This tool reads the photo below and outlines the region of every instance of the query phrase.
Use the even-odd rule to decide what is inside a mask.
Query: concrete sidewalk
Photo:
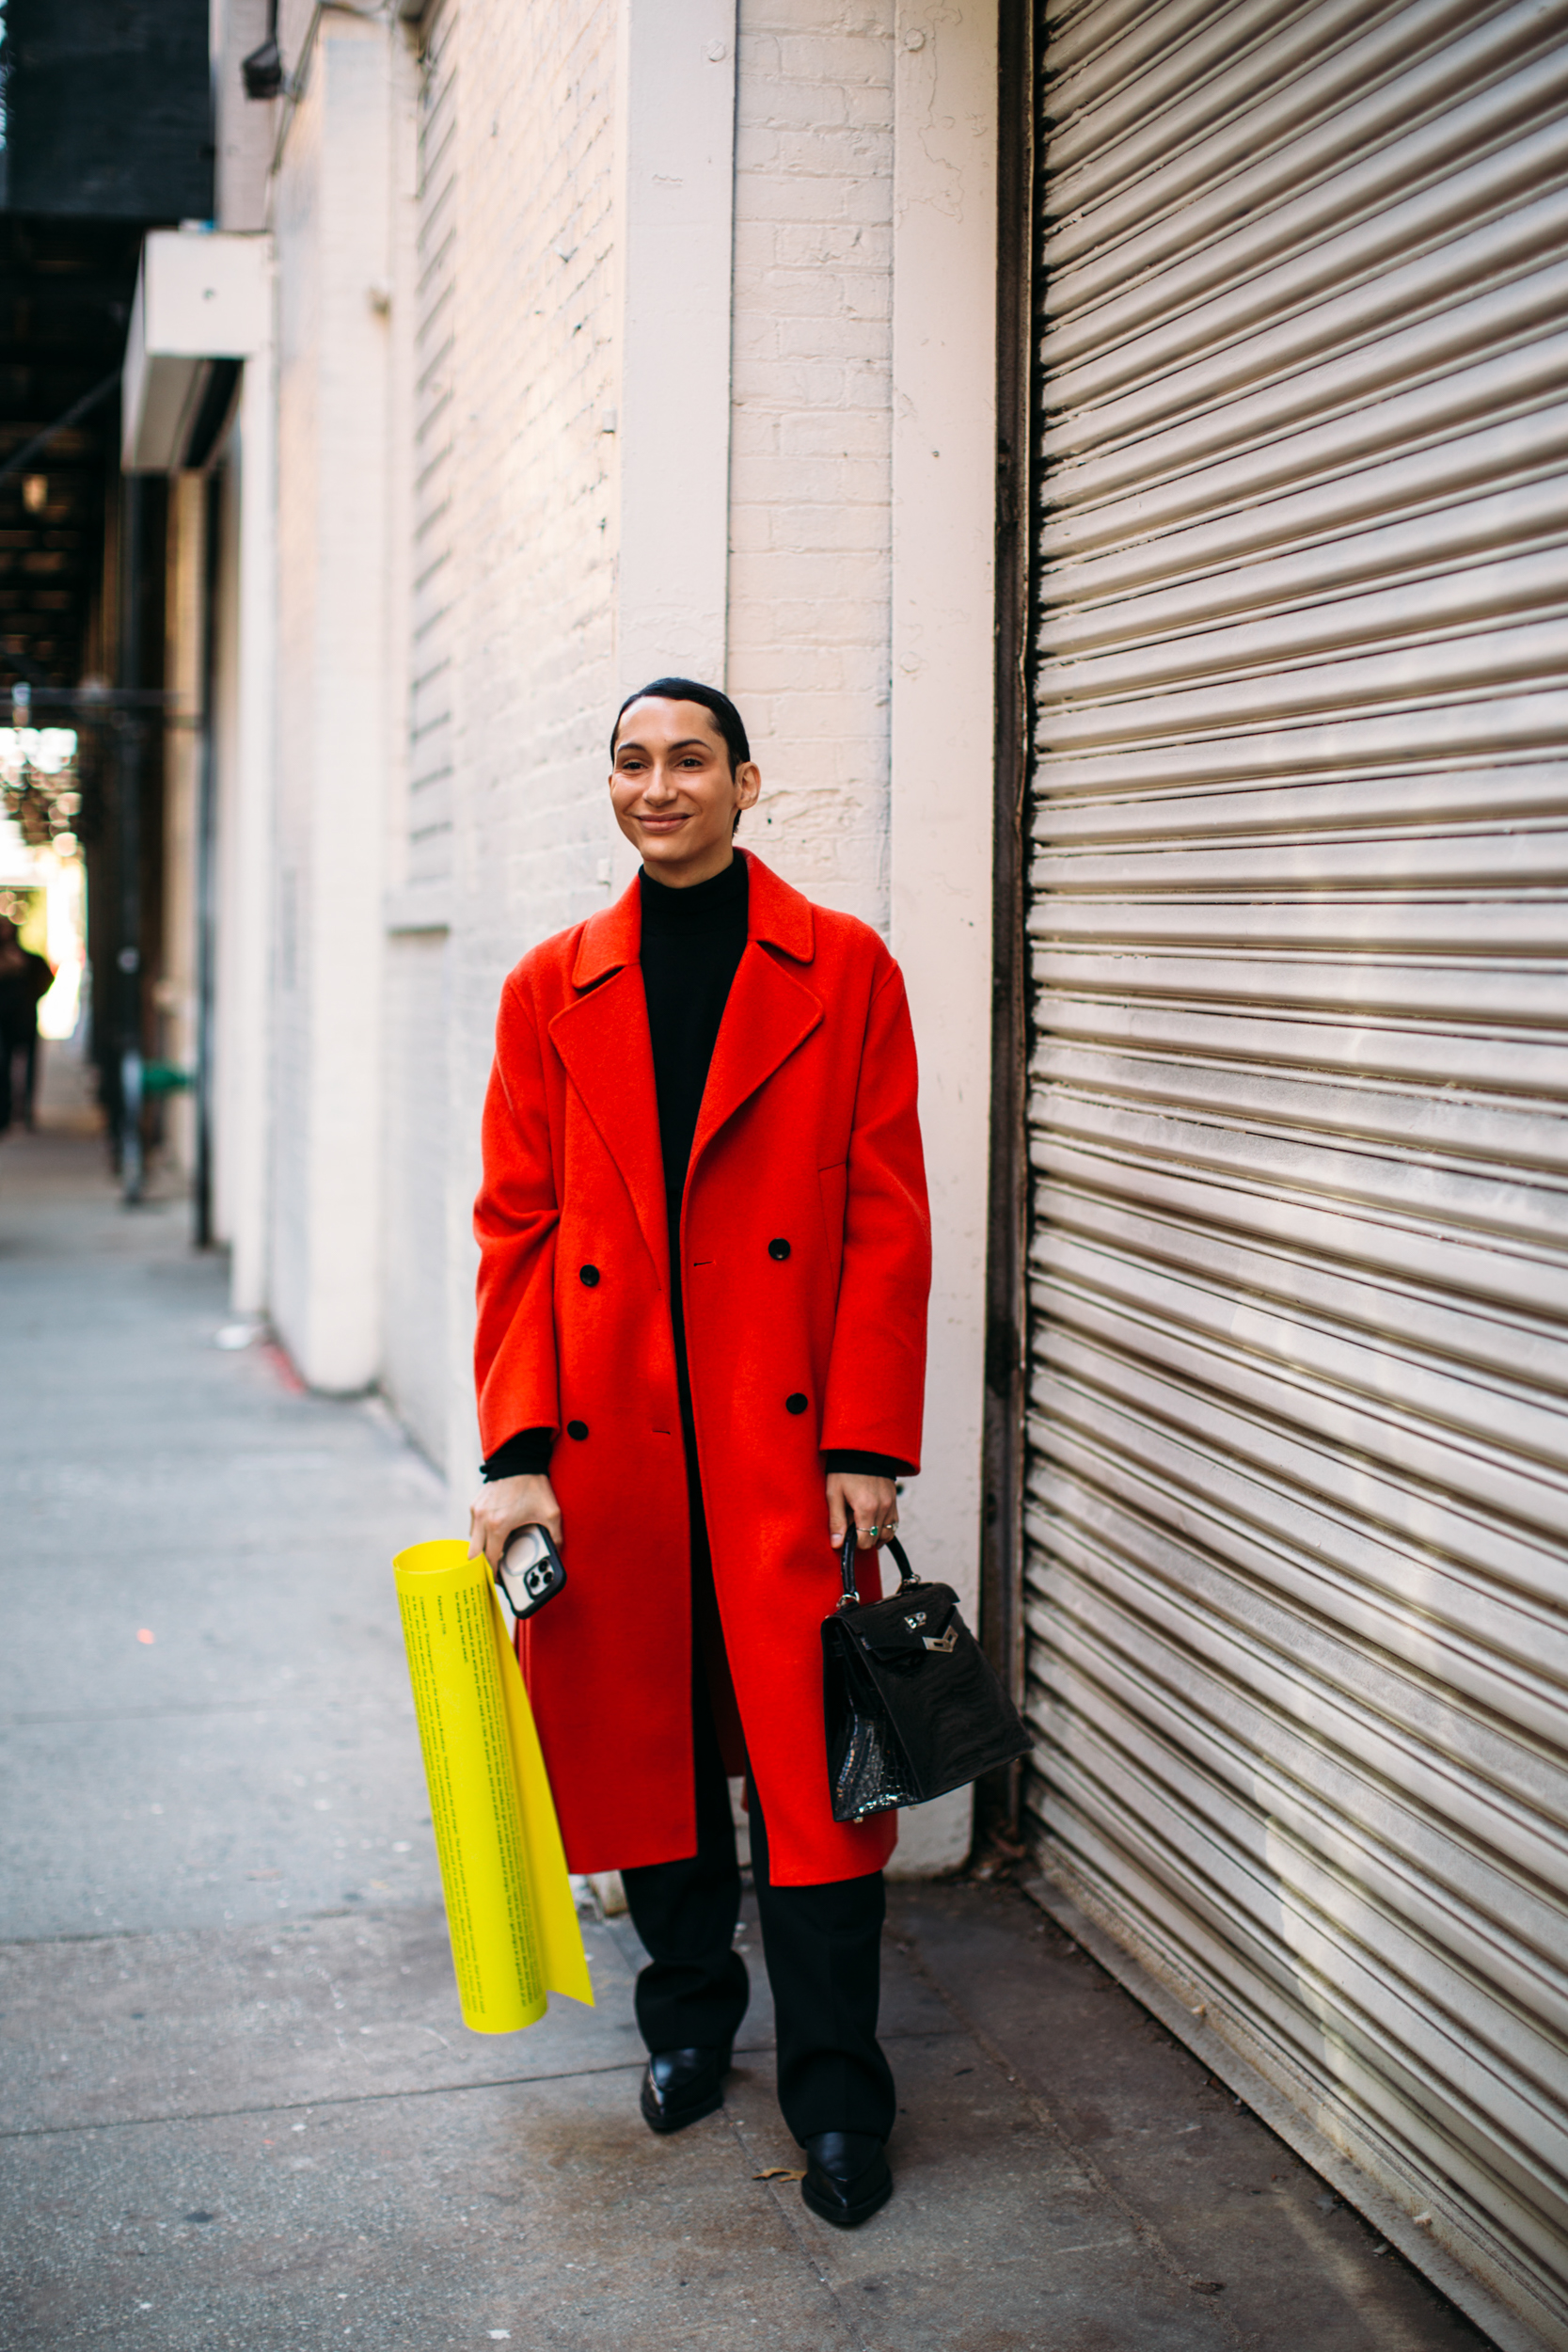
[[[120,1210],[92,1139],[48,1133],[0,1143],[0,1506],[6,1627],[0,1704],[8,1798],[0,1820],[4,1893],[0,2341],[12,2352],[79,2344],[182,2352],[373,2344],[383,2352],[510,2343],[532,2352],[599,2352],[657,2339],[725,2352],[1449,2352],[1482,2341],[1016,1889],[971,1884],[893,1890],[884,2022],[901,2097],[895,2201],[860,2233],[841,2236],[806,2214],[786,2173],[800,2163],[772,2103],[770,2010],[749,1924],[755,1994],[725,2112],[668,2141],[641,2124],[631,1987],[640,1954],[624,1920],[587,1927],[597,2009],[561,2002],[528,2034],[487,2040],[465,2032],[455,2000],[388,1562],[395,1546],[448,1530],[444,1490],[381,1406],[302,1395],[276,1353],[215,1345],[226,1321],[221,1266],[192,1254],[181,1203]]]

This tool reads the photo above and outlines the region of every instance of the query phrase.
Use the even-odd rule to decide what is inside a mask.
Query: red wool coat
[[[875,932],[854,918],[816,907],[751,857],[749,932],[711,1062],[683,1201],[681,1271],[695,1430],[724,1642],[778,1884],[817,1883],[876,1869],[895,1840],[891,1814],[854,1828],[832,1822],[826,1770],[819,1629],[840,1588],[827,1530],[821,1448],[858,1448],[919,1464],[930,1252],[912,1038],[900,972]],[[485,1453],[530,1426],[560,1429],[550,1473],[562,1511],[567,1588],[524,1627],[520,1651],[573,1870],[594,1871],[679,1858],[694,1852],[689,1517],[670,1309],[667,1225],[653,1064],[640,964],[641,898],[636,882],[615,905],[532,949],[505,982],[484,1121],[476,1370]]]

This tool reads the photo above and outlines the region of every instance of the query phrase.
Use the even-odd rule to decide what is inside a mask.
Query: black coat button
[[[599,1269],[592,1264],[584,1264],[579,1269],[579,1280],[582,1285],[591,1289],[596,1286],[601,1279]]]
[[[785,1399],[785,1410],[794,1415],[803,1414],[808,1409],[808,1398],[802,1393],[796,1392]]]
[[[791,1246],[788,1240],[781,1237],[770,1240],[768,1246],[768,1253],[770,1259],[781,1263],[788,1259],[791,1253]]]
[[[567,1436],[576,1440],[587,1439],[589,1433],[588,1424],[578,1420],[573,1420],[566,1424],[566,1432]]]

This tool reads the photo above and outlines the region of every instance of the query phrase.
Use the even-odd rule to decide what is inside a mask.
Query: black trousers
[[[31,1030],[24,1028],[7,1029],[0,1025],[0,1134],[8,1130],[18,1108],[25,1124],[32,1125],[36,1087],[39,1041],[36,1021]],[[16,1083],[20,1064],[20,1086]]]
[[[895,2115],[894,2077],[877,2039],[885,1894],[881,1871],[819,1885],[775,1887],[769,1879],[766,1822],[748,1773],[752,1863],[766,1964],[775,2002],[779,2105],[798,2142],[830,2129],[889,2137]],[[651,1959],[638,1979],[635,2006],[639,2027],[651,2053],[697,2046],[729,2050],[748,2006],[750,1979],[733,1940],[739,1911],[740,1883],[728,1784],[701,1655],[692,1673],[697,1851],[690,1858],[622,1871],[630,1915]],[[693,1619],[708,1570],[705,1533],[693,1527]]]

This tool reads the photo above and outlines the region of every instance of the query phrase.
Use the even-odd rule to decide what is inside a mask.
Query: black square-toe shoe
[[[895,2186],[880,2140],[869,2135],[826,2131],[811,2137],[804,2142],[809,2164],[801,2186],[801,2196],[808,2208],[833,2226],[851,2230],[868,2219],[887,2202]]]
[[[641,2089],[641,2110],[650,2129],[658,2134],[673,2133],[717,2110],[722,2103],[722,2083],[731,2062],[731,2051],[694,2047],[651,2055]]]

